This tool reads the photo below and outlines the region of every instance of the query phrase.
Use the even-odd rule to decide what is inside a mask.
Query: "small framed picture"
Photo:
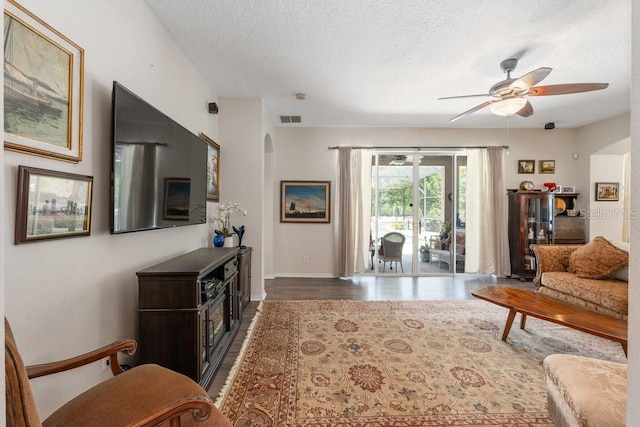
[[[597,182],[595,190],[596,192],[596,201],[619,201],[619,183],[615,182]]]
[[[47,239],[90,235],[93,177],[22,166],[18,167],[18,190],[15,233],[15,244],[27,243]]]
[[[518,173],[521,174],[531,174],[535,173],[535,160],[518,160]]]
[[[539,163],[539,173],[544,174],[554,174],[555,172],[555,160],[540,160]]]
[[[571,185],[566,185],[562,186],[562,193],[575,193],[575,186]]]
[[[208,146],[207,157],[207,199],[218,203],[220,196],[220,146],[216,143],[204,133],[200,133],[199,136]]]
[[[330,223],[330,202],[331,198],[330,185],[330,181],[281,181],[280,222],[317,223]]]

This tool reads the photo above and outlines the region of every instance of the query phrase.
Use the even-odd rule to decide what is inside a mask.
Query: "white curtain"
[[[368,265],[369,241],[369,233],[371,217],[371,167],[372,149],[354,149],[346,147],[339,149],[339,179],[337,227],[337,272],[339,277],[348,277],[364,272]]]
[[[489,147],[467,149],[467,203],[465,272],[483,274],[494,274],[502,277],[510,275],[510,264],[508,238],[508,213],[507,198],[504,181],[503,152],[503,147]]]

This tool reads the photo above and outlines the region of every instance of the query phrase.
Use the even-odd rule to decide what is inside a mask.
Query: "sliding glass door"
[[[372,182],[371,254],[371,273],[379,275],[446,275],[464,271],[464,231],[466,175],[466,157],[457,153],[401,152],[379,153],[373,155]]]

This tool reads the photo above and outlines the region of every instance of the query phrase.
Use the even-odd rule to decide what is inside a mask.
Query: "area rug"
[[[620,344],[533,318],[528,318],[526,330],[520,330],[515,322],[507,342],[501,342],[501,336],[508,310],[483,301],[265,301],[260,308],[249,339],[217,402],[222,412],[238,426],[549,426],[542,359],[551,353],[569,353],[627,363]]]

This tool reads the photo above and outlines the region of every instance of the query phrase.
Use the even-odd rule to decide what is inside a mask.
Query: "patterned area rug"
[[[545,380],[541,363],[548,354],[569,353],[627,363],[620,344],[529,317],[526,330],[519,330],[519,314],[506,343],[500,340],[508,310],[483,301],[265,301],[259,310],[257,322],[251,327],[251,335],[217,403],[223,413],[240,426],[551,426],[547,410]]]

